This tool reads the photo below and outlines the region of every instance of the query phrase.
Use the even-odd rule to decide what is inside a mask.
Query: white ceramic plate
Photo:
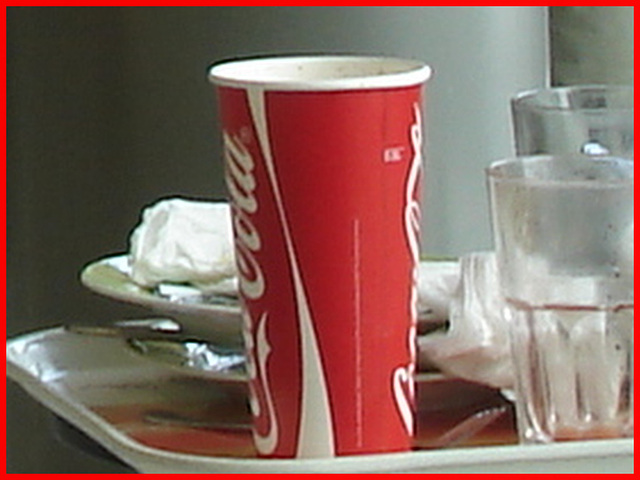
[[[91,263],[82,270],[80,278],[82,284],[94,292],[112,299],[148,308],[161,315],[173,318],[181,324],[186,331],[217,345],[230,348],[241,348],[241,320],[238,300],[232,295],[233,289],[226,286],[220,289],[227,293],[220,295],[202,296],[199,290],[193,287],[164,284],[158,289],[145,288],[133,282],[128,274],[130,270],[126,253],[101,259]],[[419,321],[420,330],[428,330],[430,325],[435,328],[442,324],[442,320],[433,319],[421,314]]]
[[[197,289],[186,287],[174,287],[192,293],[192,297],[182,295],[183,301],[178,301],[168,296],[162,296],[158,291],[137,285],[130,279],[127,255],[119,255],[101,259],[91,263],[82,270],[80,280],[83,285],[94,292],[112,299],[148,308],[156,313],[175,319],[187,332],[223,347],[234,348],[242,348],[241,339],[241,324],[240,311],[237,299],[221,296],[213,297],[204,302]]]
[[[578,442],[539,446],[523,446],[504,443],[513,442],[512,418],[506,424],[497,422],[456,448],[378,455],[363,455],[330,459],[294,460],[268,460],[255,458],[249,433],[168,425],[151,424],[145,420],[146,412],[164,410],[183,415],[200,415],[230,421],[247,421],[244,383],[212,381],[200,375],[190,375],[188,371],[179,371],[134,354],[119,337],[77,335],[60,327],[25,335],[9,340],[6,347],[7,375],[46,407],[87,434],[123,461],[142,473],[476,473],[633,473],[633,439]],[[500,399],[494,390],[471,383],[436,375],[425,375],[418,381],[418,445],[439,434],[436,419],[448,415],[465,415]]]

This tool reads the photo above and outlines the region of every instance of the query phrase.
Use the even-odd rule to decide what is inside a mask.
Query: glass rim
[[[539,111],[554,111],[563,112],[574,111],[597,112],[604,109],[620,111],[634,111],[634,86],[619,84],[581,84],[579,85],[555,86],[532,89],[520,92],[511,98],[511,104],[515,109],[526,108]],[[605,107],[577,107],[564,103],[557,102],[557,99],[566,98],[570,95],[580,93],[586,94],[591,93],[602,96],[616,101],[613,105],[609,104]],[[624,96],[625,103],[621,100],[620,96]]]
[[[589,186],[598,188],[625,185],[634,185],[634,164],[633,159],[614,156],[592,156],[584,154],[543,154],[540,155],[513,156],[494,161],[485,170],[486,178],[490,181],[498,183],[517,183],[529,185],[564,185]],[[579,166],[583,164],[587,166],[619,165],[619,172],[625,174],[614,177],[604,178],[597,178],[587,175],[582,178],[578,177],[567,179],[555,179],[545,178],[533,175],[527,177],[526,173],[532,171],[525,168],[542,163],[553,163]]]

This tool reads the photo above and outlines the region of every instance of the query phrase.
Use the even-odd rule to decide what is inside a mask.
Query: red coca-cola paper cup
[[[409,450],[413,431],[417,277],[419,254],[419,197],[422,167],[422,90],[431,70],[421,62],[389,58],[340,56],[262,58],[219,63],[210,69],[210,80],[217,86],[223,133],[226,180],[232,206],[240,290],[242,297],[255,446],[262,457],[303,458]]]

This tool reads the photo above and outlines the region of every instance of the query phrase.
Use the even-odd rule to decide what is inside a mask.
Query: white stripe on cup
[[[334,438],[330,406],[325,378],[310,310],[297,259],[274,165],[267,125],[264,92],[261,88],[248,88],[247,92],[250,109],[276,203],[278,214],[285,239],[287,252],[292,272],[301,340],[302,372],[301,410],[296,457],[301,458],[335,456]]]

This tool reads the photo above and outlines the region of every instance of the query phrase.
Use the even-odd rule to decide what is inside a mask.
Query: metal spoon
[[[187,428],[192,428],[237,431],[251,431],[251,425],[248,421],[246,422],[218,421],[194,417],[166,410],[152,410],[144,413],[143,417],[145,421],[154,424],[164,425]]]
[[[100,336],[130,338],[134,337],[153,338],[164,338],[177,336],[181,333],[182,329],[180,325],[172,320],[164,318],[151,318],[153,319],[127,321],[128,320],[119,321],[109,325],[87,325],[77,324],[65,325],[64,328],[68,332],[76,334]]]
[[[238,374],[244,373],[245,361],[245,356],[238,352],[219,349],[205,341],[197,340],[185,340],[181,341],[162,339],[129,338],[126,343],[137,353],[156,361],[174,366],[193,369],[197,371],[209,373],[234,372]]]
[[[459,445],[475,435],[504,415],[509,408],[506,404],[501,406],[493,407],[482,410],[468,417],[435,439],[422,447],[424,448],[449,448]]]
[[[114,337],[122,338],[132,351],[154,361],[158,361],[173,367],[178,367],[188,369],[193,373],[198,372],[206,374],[229,374],[234,377],[244,376],[245,357],[243,352],[229,349],[219,348],[204,340],[195,339],[182,333],[180,325],[170,319],[152,319],[143,321],[122,321],[106,326],[71,325],[65,326],[66,330],[75,334]]]

